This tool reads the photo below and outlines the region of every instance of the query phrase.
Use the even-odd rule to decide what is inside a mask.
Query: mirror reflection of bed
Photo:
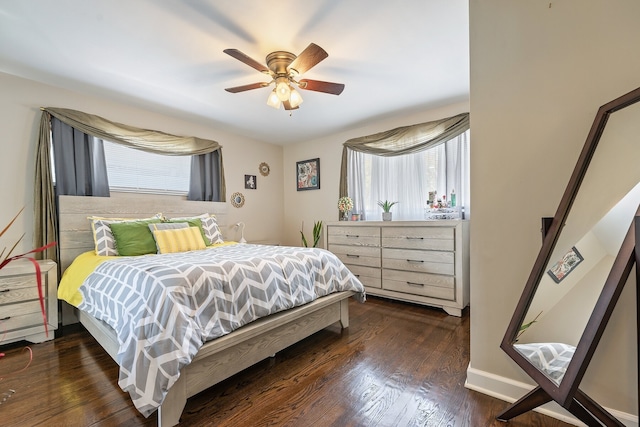
[[[579,388],[623,288],[635,279],[628,278],[638,258],[635,253],[638,235],[635,230],[640,212],[640,143],[640,87],[603,105],[599,108],[578,161],[570,176],[567,187],[552,221],[548,227],[539,253],[501,345],[502,349],[537,383],[536,387],[500,414],[496,419],[506,421],[553,400],[588,425],[623,425]]]

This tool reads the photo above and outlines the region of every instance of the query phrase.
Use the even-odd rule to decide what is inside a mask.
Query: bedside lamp
[[[240,229],[241,233],[241,237],[239,241],[240,244],[248,243],[247,242],[244,237],[244,229],[245,225],[244,222],[239,222],[235,224],[235,228],[238,229]]]

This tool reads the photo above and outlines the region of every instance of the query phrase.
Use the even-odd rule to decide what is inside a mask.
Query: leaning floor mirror
[[[501,413],[497,418],[505,421],[553,400],[589,426],[624,426],[620,422],[581,390],[579,386],[630,273],[638,255],[635,250],[640,234],[635,235],[640,203],[640,87],[600,107],[555,215],[545,232],[543,244],[501,344],[503,350],[538,384],[536,388]],[[572,328],[556,327],[571,324]]]

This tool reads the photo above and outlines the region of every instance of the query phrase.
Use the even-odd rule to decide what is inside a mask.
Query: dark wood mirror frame
[[[618,253],[599,297],[561,382],[557,384],[538,369],[524,356],[515,349],[514,343],[548,263],[592,158],[611,114],[640,101],[640,87],[600,107],[592,125],[586,141],[551,224],[542,225],[547,229],[542,246],[501,344],[501,348],[539,385],[497,416],[498,420],[505,421],[553,400],[589,426],[624,426],[619,421],[578,388],[631,271],[633,264],[640,262],[640,251],[635,252],[636,244],[640,249],[640,209],[633,221]],[[636,268],[636,282],[640,284],[640,271]]]

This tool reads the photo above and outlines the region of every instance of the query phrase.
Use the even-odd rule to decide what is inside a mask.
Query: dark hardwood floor
[[[364,305],[351,300],[351,327],[343,331],[336,325],[326,329],[196,396],[188,401],[180,424],[187,426],[410,426],[534,426],[557,427],[570,425],[533,412],[518,417],[506,424],[495,421],[495,415],[507,407],[507,403],[464,388],[465,372],[469,362],[469,316],[468,308],[462,318],[451,317],[439,310],[369,297]],[[146,420],[135,410],[128,396],[117,387],[118,367],[86,331],[79,331],[42,344],[32,345],[33,361],[29,368],[17,374],[10,374],[23,366],[29,354],[21,346],[5,349],[6,356],[0,359],[0,426],[150,426],[156,423],[155,414]]]

